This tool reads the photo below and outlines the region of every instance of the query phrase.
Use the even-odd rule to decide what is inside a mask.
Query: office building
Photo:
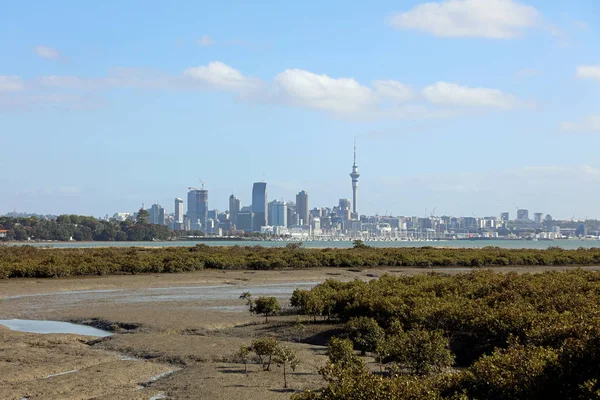
[[[541,213],[537,212],[539,213],[534,213],[534,221],[536,224],[540,224],[542,223],[543,213]]]
[[[240,213],[241,205],[241,201],[238,199],[232,194],[229,198],[229,208],[230,220],[234,226],[235,225],[237,224],[237,218],[239,211]]]
[[[158,204],[153,204],[150,209],[149,212],[150,216],[149,217],[149,223],[151,224],[164,225],[165,223],[165,209]]]
[[[529,211],[526,209],[518,209],[517,212],[517,220],[522,221],[528,221],[529,219]]]
[[[179,198],[175,198],[174,205],[175,206],[174,210],[174,214],[173,229],[176,230],[183,230],[184,216],[184,210],[183,199]]]
[[[504,222],[510,221],[509,220],[509,212],[504,212],[500,214],[500,220]]]
[[[237,220],[236,229],[246,232],[251,232],[253,229],[253,214],[250,207],[243,207],[237,215]]]
[[[308,225],[310,220],[309,213],[309,195],[304,191],[300,191],[296,196],[296,211],[299,217],[301,225]]]
[[[278,201],[276,200],[271,203],[272,216],[270,211],[269,215],[271,219],[271,225],[274,226],[287,227],[287,203],[284,201]]]
[[[339,199],[339,203],[338,206],[339,210],[339,214],[342,218],[344,220],[349,220],[351,215],[351,203],[349,199]]]
[[[267,226],[268,218],[268,199],[267,184],[264,182],[256,182],[253,184],[252,197],[252,207],[253,219],[252,230],[255,232],[260,232],[262,226]]]
[[[191,187],[188,196],[188,216],[193,230],[203,230],[208,218],[208,190],[203,189],[199,190]]]

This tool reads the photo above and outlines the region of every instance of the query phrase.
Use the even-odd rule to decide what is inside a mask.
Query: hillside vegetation
[[[467,267],[600,265],[600,249],[565,250],[553,247],[546,250],[489,248],[477,249],[457,249],[422,247],[418,248],[372,248],[361,244],[351,249],[304,249],[295,244],[291,244],[284,248],[269,248],[253,246],[214,247],[201,244],[193,247],[166,247],[162,248],[120,247],[65,249],[37,248],[30,246],[0,246],[0,278],[27,277],[61,277],[83,275],[127,274],[144,273],[170,273],[201,270],[205,268],[271,270],[276,269],[334,267],[349,268],[365,268],[381,266],[398,267]]]

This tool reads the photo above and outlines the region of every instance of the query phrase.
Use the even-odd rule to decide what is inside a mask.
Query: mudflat
[[[12,331],[0,325],[0,399],[141,399],[162,398],[185,399],[232,399],[236,398],[287,399],[293,391],[321,387],[323,382],[317,370],[325,363],[325,347],[316,339],[321,331],[334,328],[322,324],[314,325],[286,315],[271,318],[267,325],[263,318],[251,315],[239,295],[247,290],[257,295],[276,296],[284,308],[295,287],[308,288],[329,278],[341,280],[370,279],[387,274],[419,274],[433,272],[455,273],[468,272],[471,268],[442,268],[438,269],[396,268],[340,269],[279,270],[275,271],[228,271],[210,270],[188,273],[109,276],[54,279],[13,279],[0,281],[0,319],[12,318],[77,322],[112,331],[115,335],[104,338],[67,334],[37,334]],[[269,335],[276,336],[297,351],[301,362],[297,370],[289,375],[289,389],[283,389],[283,375],[280,368],[272,366],[270,371],[263,371],[261,366],[251,363],[246,374],[243,364],[233,355],[241,345],[249,345],[253,339]],[[565,267],[505,267],[495,271],[538,272],[569,269]],[[595,270],[599,267],[583,267]]]

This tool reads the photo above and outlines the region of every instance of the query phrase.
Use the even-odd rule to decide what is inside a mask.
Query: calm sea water
[[[510,240],[451,240],[449,241],[369,241],[365,244],[374,247],[387,248],[432,246],[433,247],[466,248],[480,248],[488,246],[517,249],[521,248],[540,249],[545,249],[552,245],[566,249],[589,248],[600,247],[600,241],[592,240],[564,240],[542,241]],[[283,247],[291,242],[275,241],[174,241],[172,242],[54,242],[34,243],[30,245],[38,247],[67,248],[86,248],[111,246],[120,247],[128,247],[132,246],[149,247],[194,246],[201,243],[211,246],[246,246]],[[304,241],[302,245],[305,248],[349,248],[353,246],[352,241]]]

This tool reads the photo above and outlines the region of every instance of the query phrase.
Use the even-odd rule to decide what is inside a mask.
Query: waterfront
[[[395,241],[391,240],[379,241],[374,240],[365,242],[368,246],[382,248],[423,247],[427,246],[434,247],[461,248],[481,248],[490,246],[511,249],[545,249],[549,247],[558,247],[569,250],[581,248],[600,248],[600,240],[555,240],[547,241],[496,239],[489,240],[466,240],[412,241]],[[187,247],[202,244],[210,246],[251,246],[274,247],[283,247],[295,241],[273,241],[265,240],[259,241],[241,240],[195,240],[193,241],[146,241],[132,242],[128,241],[118,242],[106,242],[100,241],[88,242],[13,242],[9,245],[29,245],[37,247],[68,248],[119,247],[163,247],[182,246]],[[306,248],[352,248],[353,242],[349,240],[332,240],[330,241],[302,241],[302,246]]]

